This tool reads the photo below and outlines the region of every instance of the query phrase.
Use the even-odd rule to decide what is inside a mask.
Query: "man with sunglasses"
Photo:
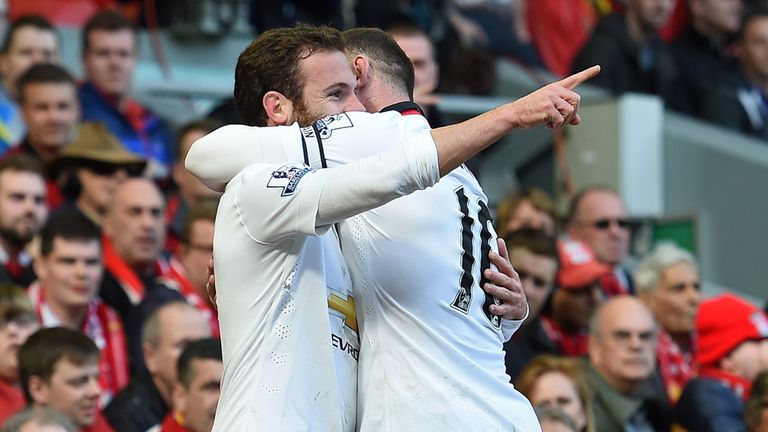
[[[567,231],[569,238],[585,243],[593,252],[598,261],[613,268],[612,273],[602,278],[601,283],[605,294],[609,296],[620,294],[631,294],[635,292],[631,275],[622,265],[628,254],[630,235],[626,209],[621,197],[612,189],[602,186],[590,186],[577,193],[572,200],[567,219]]]
[[[146,163],[142,158],[126,151],[116,138],[103,125],[96,123],[84,123],[79,129],[77,138],[61,155],[54,166],[56,172],[60,173],[59,180],[64,197],[75,207],[94,222],[100,225],[116,189],[127,177],[138,175],[143,171]]]

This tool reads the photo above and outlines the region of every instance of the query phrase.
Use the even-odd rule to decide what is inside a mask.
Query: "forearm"
[[[460,123],[432,130],[432,135],[436,145],[441,176],[445,175],[463,163],[501,138],[517,126],[514,121],[516,108],[512,102]]]
[[[362,159],[354,163],[330,169],[328,178],[321,194],[317,215],[317,226],[329,225],[382,205],[394,199],[433,185],[439,180],[438,156],[435,145],[430,137],[429,130],[410,137],[408,141],[392,150],[371,157]]]

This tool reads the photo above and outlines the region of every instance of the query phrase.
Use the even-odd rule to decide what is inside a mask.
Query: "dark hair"
[[[26,70],[16,81],[16,89],[20,102],[23,102],[24,96],[23,89],[30,84],[66,84],[71,85],[74,89],[78,89],[76,82],[70,73],[62,67],[51,63],[43,63],[33,65]]]
[[[89,36],[92,31],[101,30],[112,32],[124,30],[130,30],[135,33],[135,29],[133,25],[125,16],[118,12],[113,10],[103,10],[93,15],[87,22],[82,32],[82,39],[81,41],[83,53],[87,51],[89,47]]]
[[[39,15],[24,15],[13,21],[6,31],[2,46],[2,53],[7,53],[10,48],[17,31],[25,27],[32,27],[44,31],[49,31],[55,35],[57,35],[55,29],[48,20]]]
[[[40,234],[40,252],[42,256],[48,256],[53,250],[53,245],[56,238],[60,238],[70,241],[80,241],[85,242],[96,241],[100,246],[101,231],[92,221],[75,208],[64,208],[52,214],[45,225]]]
[[[607,186],[601,185],[595,185],[591,186],[588,186],[578,191],[571,199],[565,222],[569,225],[575,222],[575,218],[579,210],[579,207],[584,198],[589,194],[593,192],[604,192],[613,194],[618,196],[618,193],[613,189]]]
[[[183,226],[180,235],[180,239],[182,243],[188,245],[190,241],[192,228],[195,222],[199,220],[206,220],[215,223],[217,208],[217,200],[213,199],[209,199],[201,202],[197,205],[191,208],[185,217]]]
[[[344,45],[339,31],[330,27],[320,26],[299,25],[292,28],[278,28],[264,32],[252,42],[239,56],[235,71],[234,96],[237,108],[244,122],[251,126],[264,126],[267,122],[267,116],[262,104],[263,96],[270,91],[278,91],[295,104],[302,101],[302,89],[305,81],[299,69],[300,61],[319,51],[344,51]]]
[[[371,69],[395,88],[403,92],[413,101],[414,71],[412,62],[389,34],[377,28],[353,28],[342,33],[347,54],[349,57],[360,54],[370,59]]]
[[[192,365],[193,360],[215,360],[222,361],[222,349],[220,340],[215,338],[206,338],[191,342],[185,348],[178,359],[177,366],[177,378],[179,383],[187,389],[195,377]]]
[[[199,131],[207,134],[221,127],[224,123],[219,120],[211,118],[204,118],[192,121],[181,126],[177,131],[175,135],[174,148],[174,156],[178,161],[182,154],[182,140],[187,134],[193,131]]]
[[[30,404],[34,402],[29,391],[29,381],[31,377],[36,376],[48,383],[54,371],[55,365],[63,358],[79,365],[92,361],[98,361],[100,351],[91,339],[81,332],[61,327],[55,327],[40,330],[30,336],[18,351],[18,355],[21,383],[26,400]]]
[[[0,160],[0,174],[6,171],[29,172],[36,174],[43,178],[45,177],[43,165],[40,161],[26,154],[13,154],[1,159]]]
[[[521,228],[507,234],[504,238],[508,249],[511,250],[514,248],[524,248],[533,254],[547,257],[559,261],[556,239],[541,230],[532,228]]]

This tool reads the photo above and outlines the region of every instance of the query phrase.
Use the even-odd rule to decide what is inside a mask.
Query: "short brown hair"
[[[35,375],[45,382],[50,382],[56,364],[62,359],[66,359],[76,364],[80,365],[93,361],[98,362],[100,351],[91,339],[81,332],[61,327],[54,327],[40,330],[30,336],[20,348],[18,352],[19,365],[21,382],[25,397],[28,403],[34,403],[29,390],[29,379]]]
[[[199,131],[207,134],[223,126],[223,123],[219,120],[211,118],[204,118],[192,121],[181,126],[177,131],[175,135],[174,148],[175,152],[174,156],[178,161],[182,156],[182,149],[181,147],[184,136],[193,131]],[[183,163],[183,160],[179,161]]]
[[[133,25],[125,16],[118,12],[113,10],[103,10],[93,15],[87,22],[82,32],[82,52],[85,53],[89,48],[89,36],[91,32],[98,30],[113,32],[124,30],[131,30],[135,35],[135,28]]]
[[[49,63],[31,65],[16,81],[16,90],[20,102],[24,103],[24,90],[28,85],[35,84],[64,84],[71,85],[73,89],[77,90],[77,84],[72,76],[67,70],[60,66]]]
[[[411,61],[393,38],[388,33],[376,28],[353,28],[342,33],[346,51],[348,58],[360,54],[366,56],[370,61],[372,70],[394,88],[406,94],[409,99],[413,101],[414,79],[414,69]]]
[[[13,154],[1,159],[0,160],[0,174],[1,174],[7,171],[26,172],[30,172],[38,175],[42,178],[45,178],[45,172],[41,162],[31,156],[24,154]]]
[[[24,288],[13,284],[5,283],[0,283],[0,322],[5,322],[13,320],[23,316],[35,316],[35,310]]]
[[[509,220],[521,204],[527,201],[537,210],[548,214],[557,225],[558,219],[554,204],[548,193],[535,187],[531,187],[518,190],[511,192],[505,196],[503,200],[497,205],[496,228],[498,236],[504,237],[508,234],[506,226]]]
[[[22,28],[29,27],[44,31],[48,31],[57,36],[56,30],[55,29],[48,20],[39,15],[25,15],[18,18],[12,22],[5,33],[5,36],[2,45],[2,53],[7,53],[11,46],[16,32]]]
[[[201,220],[211,221],[211,223],[215,223],[217,208],[217,201],[214,199],[208,199],[191,208],[185,218],[182,230],[180,234],[180,239],[183,244],[188,245],[190,241],[192,227],[196,221]]]
[[[277,91],[294,103],[302,102],[304,79],[299,70],[300,61],[319,51],[335,51],[344,52],[344,46],[340,31],[326,26],[299,25],[292,28],[279,28],[267,31],[258,36],[239,56],[235,71],[234,98],[239,112],[245,123],[251,126],[264,126],[267,122],[267,116],[262,104],[263,96],[270,91]]]
[[[592,394],[589,386],[584,377],[585,371],[582,363],[578,359],[549,355],[540,355],[529,362],[519,375],[515,383],[515,388],[529,399],[531,399],[533,390],[538,380],[547,373],[554,372],[558,372],[568,377],[573,383],[578,395],[581,400],[587,421],[586,432],[595,432],[595,426],[592,414],[591,404]]]
[[[554,260],[559,261],[556,239],[539,229],[529,228],[522,228],[507,234],[504,238],[507,248],[510,251],[515,248],[523,248],[535,255],[545,256]]]

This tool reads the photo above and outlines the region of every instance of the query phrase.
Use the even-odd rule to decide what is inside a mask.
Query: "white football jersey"
[[[253,165],[231,181],[219,204],[214,241],[217,294],[223,349],[224,369],[214,431],[240,431],[308,430],[354,431],[355,420],[356,374],[359,345],[350,281],[333,230],[315,228],[316,207],[322,181],[314,178],[323,175],[301,166]]]
[[[352,277],[362,341],[359,361],[358,424],[360,431],[468,431],[472,430],[537,431],[540,427],[530,404],[511,384],[505,372],[503,344],[521,323],[500,320],[488,313],[488,306],[496,300],[482,292],[482,270],[489,267],[488,251],[496,248],[496,237],[484,193],[470,172],[463,167],[455,170],[433,187],[346,220],[339,225],[343,253]],[[283,133],[279,137],[289,153],[296,154],[300,145],[304,160],[316,166],[338,166],[385,150],[402,140],[403,136],[429,127],[423,117],[390,112],[381,114],[347,113],[326,117],[310,128],[302,128],[302,138]],[[233,148],[229,143],[258,141],[259,129],[240,127],[236,134],[223,134],[205,144],[217,153],[232,154]],[[240,147],[236,153],[245,161],[259,160],[265,152],[262,145],[259,150]],[[221,171],[209,173],[211,179],[226,180],[230,174]],[[217,166],[216,155],[209,152],[213,166]]]
[[[337,168],[317,171],[301,164],[255,164],[246,168],[229,182],[219,204],[214,241],[217,293],[224,365],[220,398],[214,427],[214,431],[350,431],[355,429],[357,374],[359,348],[358,327],[350,280],[339,247],[339,240],[331,226],[336,222],[435,183],[439,177],[436,150],[429,133],[424,133],[412,142],[376,156]],[[361,180],[362,176],[381,166],[387,166]]]

